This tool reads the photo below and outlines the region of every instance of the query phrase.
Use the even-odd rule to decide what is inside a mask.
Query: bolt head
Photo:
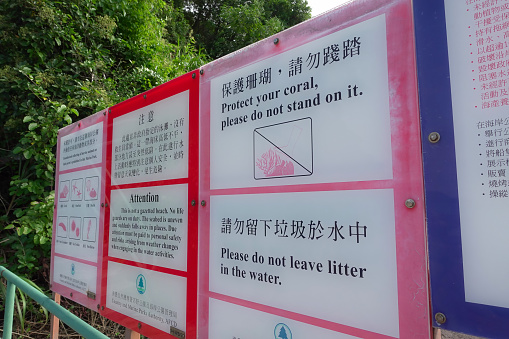
[[[206,201],[204,200],[202,200],[201,203],[202,206],[206,206]]]
[[[194,200],[192,200],[191,203],[192,206],[195,206],[196,205],[196,201]]]
[[[446,322],[446,318],[445,314],[439,312],[435,314],[435,319],[438,324],[444,324]]]
[[[196,77],[196,73],[192,73],[192,78],[195,79]]]
[[[437,132],[433,132],[429,134],[428,139],[431,143],[437,143],[440,139],[440,134]]]
[[[147,97],[147,95],[145,93],[143,97],[145,100]]]
[[[405,206],[410,209],[415,207],[416,203],[415,200],[411,199],[407,199],[405,202]]]
[[[203,75],[204,74],[204,70],[202,69],[200,69],[200,74]]]
[[[274,43],[276,46],[279,42],[279,38],[275,38],[273,42],[274,42]]]

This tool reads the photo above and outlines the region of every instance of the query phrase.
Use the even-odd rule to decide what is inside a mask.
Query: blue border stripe
[[[431,288],[433,326],[478,336],[501,338],[509,338],[509,309],[465,302],[460,223],[452,109],[444,0],[413,0],[416,38],[417,65],[423,146],[424,172]],[[441,137],[438,143],[433,144],[428,141],[428,135],[432,132],[438,132]],[[444,313],[447,320],[442,326],[433,319],[437,312]]]

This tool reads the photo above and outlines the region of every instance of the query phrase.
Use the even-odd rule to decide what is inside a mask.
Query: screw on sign
[[[428,139],[431,143],[437,143],[440,139],[440,134],[436,132],[433,132],[429,134]]]

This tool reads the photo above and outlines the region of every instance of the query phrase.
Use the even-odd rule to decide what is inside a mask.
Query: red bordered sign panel
[[[53,237],[51,259],[51,290],[75,301],[91,309],[97,309],[101,292],[102,256],[102,244],[104,219],[104,187],[106,147],[103,141],[107,139],[107,124],[106,111],[101,111],[80,121],[61,129],[58,134],[54,217],[53,226]]]
[[[104,265],[103,282],[105,289],[101,303],[102,313],[109,318],[148,337],[196,337],[197,307],[197,212],[196,202],[198,193],[198,103],[199,80],[196,76],[197,72],[192,72],[112,107],[108,114],[111,122],[108,127],[107,169],[108,173],[106,192],[107,200],[104,251]]]
[[[421,150],[411,0],[386,0],[382,1],[357,1],[318,17],[203,67],[201,81],[201,161],[200,194],[206,205],[200,207],[200,338],[218,339],[223,338],[389,338],[430,337]]]

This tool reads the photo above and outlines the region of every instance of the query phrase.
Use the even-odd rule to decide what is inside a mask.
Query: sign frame
[[[398,281],[399,337],[430,337],[427,271],[424,216],[424,191],[422,179],[422,166],[416,70],[411,2],[404,0],[384,0],[375,2],[369,1],[359,1],[351,3],[252,45],[204,66],[201,81],[201,139],[200,159],[201,163],[200,198],[208,203],[200,209],[200,246],[199,328],[200,338],[209,338],[209,300],[217,300],[254,309],[356,337],[375,338],[390,338],[383,335],[351,326],[318,319],[286,310],[259,304],[210,291],[209,257],[210,253],[210,220],[212,204],[211,198],[227,195],[268,194],[283,192],[301,192],[393,188],[396,220],[396,241]],[[345,182],[299,185],[211,189],[210,170],[211,81],[215,78],[293,49],[337,31],[357,24],[381,14],[386,15],[387,29],[387,51],[388,55],[393,171],[394,179],[357,182]],[[404,202],[412,198],[416,205],[406,206]],[[403,40],[395,39],[397,35]]]
[[[102,256],[103,250],[102,246],[97,245],[97,263],[84,259],[56,253],[55,248],[55,243],[57,238],[58,222],[57,216],[59,208],[60,176],[70,173],[86,170],[100,168],[101,177],[99,191],[101,201],[96,202],[99,204],[104,203],[105,195],[105,181],[106,171],[105,167],[107,130],[108,119],[106,115],[106,110],[102,110],[90,116],[63,128],[59,130],[58,135],[56,162],[55,191],[55,195],[54,218],[53,223],[50,274],[50,290],[72,300],[94,311],[97,307],[102,291],[101,278],[102,280]],[[98,124],[102,124],[102,145],[100,146],[102,158],[93,164],[67,169],[61,170],[61,161],[62,139]],[[55,281],[54,277],[55,271],[55,257],[72,262],[71,274],[74,275],[74,262],[96,268],[97,272],[96,289],[95,293],[85,293],[61,284]],[[104,208],[100,207],[96,236],[98,244],[104,233]]]
[[[179,329],[171,327],[171,334],[134,318],[120,313],[106,306],[106,292],[108,288],[108,262],[116,263],[186,279],[186,327],[185,336],[189,338],[195,338],[197,330],[197,277],[198,247],[198,219],[196,202],[198,198],[198,144],[199,140],[198,121],[199,99],[199,82],[197,76],[198,71],[193,71],[111,107],[108,111],[108,115],[111,122],[108,126],[107,170],[105,226],[103,250],[103,272],[102,281],[104,289],[101,299],[101,314],[106,317],[124,326],[149,337],[168,338],[179,338],[184,333]],[[187,203],[186,201],[188,227],[187,232],[187,270],[183,271],[111,257],[108,253],[109,249],[109,236],[111,208],[111,190],[118,190],[141,187],[151,187],[187,184]],[[189,108],[188,129],[188,152],[187,177],[181,178],[134,183],[128,183],[113,186],[111,181],[112,171],[112,152],[113,124],[114,119],[137,110],[174,96],[188,91]]]

